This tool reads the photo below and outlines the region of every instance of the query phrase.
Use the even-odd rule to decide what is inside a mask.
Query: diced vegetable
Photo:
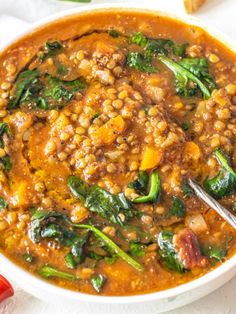
[[[122,192],[116,195],[104,190],[96,185],[88,186],[77,176],[69,176],[67,179],[67,184],[71,192],[75,197],[79,198],[81,202],[83,202],[85,207],[91,211],[97,214],[111,222],[122,226],[126,221],[135,216],[135,211],[132,206],[128,199],[127,199]],[[120,217],[122,213],[122,218]]]
[[[142,158],[140,168],[141,171],[152,169],[158,166],[161,160],[162,156],[161,151],[155,148],[148,146],[147,145],[144,149]]]
[[[232,168],[230,166],[226,158],[223,154],[219,149],[218,149],[213,152],[213,154],[216,158],[220,166],[220,170],[216,176],[210,179],[206,179],[203,184],[203,185],[207,192],[215,198],[218,199],[230,194],[235,193],[236,189],[236,174]]]
[[[186,224],[194,233],[199,234],[206,232],[208,229],[208,227],[204,218],[201,214],[197,214],[197,215],[188,216],[185,222]]]
[[[48,265],[45,265],[38,269],[38,274],[44,278],[54,278],[52,277],[68,280],[73,281],[78,279],[75,275],[65,272],[60,271],[55,268],[52,267]]]
[[[195,143],[192,141],[188,142],[187,141],[184,145],[183,156],[183,160],[189,162],[196,162],[200,159],[201,153],[200,147]]]
[[[122,117],[123,116],[119,115],[113,118],[112,118],[108,121],[102,126],[98,129],[97,134],[98,138],[100,139],[103,144],[110,144],[115,141],[116,138],[121,134],[122,134],[125,128],[125,122]]]
[[[174,216],[179,218],[184,216],[186,212],[185,207],[181,199],[176,196],[172,196],[172,205],[169,210],[167,214],[168,217]]]
[[[174,234],[169,231],[165,230],[161,232],[160,233],[158,237],[159,253],[164,265],[169,269],[173,271],[181,273],[185,272],[185,269],[181,261],[180,261],[176,252],[173,245],[173,238]]]
[[[147,195],[138,197],[133,200],[134,203],[145,203],[147,202],[154,203],[157,201],[160,191],[160,179],[158,174],[155,170],[154,172],[152,172],[149,178],[148,188],[149,190]]]
[[[101,290],[106,281],[106,277],[100,274],[96,276],[91,279],[91,283],[93,287],[96,291],[98,293],[100,293]]]

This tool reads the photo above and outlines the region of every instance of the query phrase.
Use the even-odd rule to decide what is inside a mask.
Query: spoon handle
[[[189,184],[194,191],[197,196],[213,209],[225,220],[236,230],[236,217],[232,214],[224,207],[220,204],[212,197],[207,193],[197,184],[191,179],[188,179],[189,183]]]

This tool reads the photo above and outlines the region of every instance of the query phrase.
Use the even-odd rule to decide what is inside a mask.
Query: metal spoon
[[[234,215],[229,212],[229,210],[224,207],[220,204],[212,197],[207,193],[196,183],[191,179],[188,179],[189,184],[194,191],[197,196],[213,209],[225,220],[236,230],[236,218]]]

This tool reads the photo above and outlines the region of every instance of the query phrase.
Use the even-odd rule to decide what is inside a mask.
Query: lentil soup
[[[211,195],[231,211],[236,211],[236,159],[236,55],[198,27],[186,25],[174,20],[153,14],[121,10],[112,10],[75,16],[47,25],[15,43],[0,55],[0,251],[23,268],[57,285],[85,293],[107,295],[131,295],[158,291],[179,285],[203,275],[219,265],[235,253],[236,235],[234,230],[210,208],[197,198],[187,183],[188,178],[193,178]]]

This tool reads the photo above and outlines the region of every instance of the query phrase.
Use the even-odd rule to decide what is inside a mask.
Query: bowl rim
[[[167,299],[170,300],[185,293],[201,287],[208,284],[232,270],[236,265],[236,254],[221,265],[200,277],[178,286],[161,291],[135,295],[121,296],[108,296],[92,295],[63,288],[50,283],[28,272],[13,262],[0,252],[0,264],[5,266],[1,270],[2,273],[8,276],[17,282],[23,282],[37,289],[39,288],[53,296],[58,297],[62,297],[71,300],[103,304],[124,304],[141,303],[149,301],[154,301]],[[30,23],[25,30],[10,38],[10,40],[0,46],[0,54],[4,53],[11,45],[46,26],[60,20],[83,14],[94,12],[114,10],[133,11],[150,13],[180,21],[188,25],[193,25],[198,26],[229,48],[229,49],[236,52],[236,41],[226,34],[194,17],[183,14],[177,15],[163,11],[159,11],[156,5],[151,4],[149,9],[143,4],[139,4],[129,1],[126,3],[112,3],[92,4],[81,6],[66,10],[53,14],[34,23]]]

